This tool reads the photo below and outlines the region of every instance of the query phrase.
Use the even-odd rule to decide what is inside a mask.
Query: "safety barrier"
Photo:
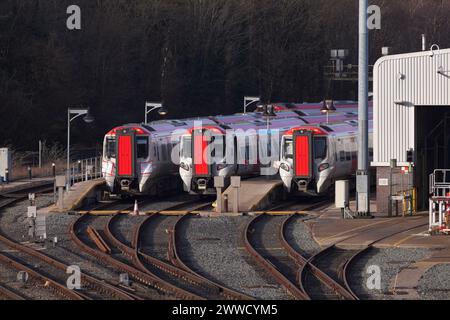
[[[101,157],[93,157],[95,158],[90,158],[79,160],[75,162],[70,165],[69,173],[69,177],[70,185],[72,185],[78,182],[93,180],[102,177],[102,173],[101,169],[102,161]]]
[[[429,229],[430,233],[443,233],[447,234],[450,233],[450,169],[436,169],[430,176],[429,182],[430,180],[429,218]]]

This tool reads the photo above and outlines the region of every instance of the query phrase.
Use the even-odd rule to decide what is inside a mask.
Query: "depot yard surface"
[[[361,299],[447,299],[450,286],[447,280],[450,269],[450,239],[446,237],[431,237],[426,235],[427,225],[427,216],[388,218],[379,217],[366,220],[342,220],[339,211],[328,205],[318,209],[310,210],[289,220],[285,228],[285,237],[290,246],[307,259],[319,254],[328,246],[335,244],[345,249],[348,255],[375,241],[371,249],[354,259],[346,271],[348,284],[353,292]],[[189,214],[176,225],[176,251],[180,259],[190,271],[212,282],[214,286],[222,286],[245,297],[260,299],[272,299],[293,300],[293,295],[251,256],[244,246],[242,235],[252,216],[214,216]],[[47,239],[57,238],[56,246],[48,240],[45,244],[33,244],[28,241],[28,224],[26,216],[28,201],[21,201],[0,210],[0,233],[12,240],[33,248],[68,265],[78,265],[83,272],[117,286],[121,271],[111,265],[106,265],[77,246],[69,236],[69,227],[81,216],[65,213],[47,213]],[[168,258],[165,242],[161,242],[165,234],[169,237],[174,231],[175,217],[166,220],[163,215],[145,230],[142,250],[156,258],[164,260]],[[56,299],[61,298],[34,283],[20,287],[16,280],[16,271],[0,263],[0,286],[5,286],[27,299]],[[143,199],[139,209],[143,211],[159,211],[174,207],[184,208],[187,212],[210,199],[198,199],[183,194],[162,199]],[[134,230],[146,217],[139,216],[122,219],[113,230],[117,239],[132,247]],[[134,282],[129,292],[143,299],[174,299],[176,295],[158,293],[159,290],[148,292],[145,284]],[[250,239],[256,236],[255,249],[278,258],[283,263],[280,244],[259,242],[263,234],[250,234]],[[305,289],[312,298],[330,298],[336,297],[319,283],[313,288],[315,282],[305,281]],[[280,212],[304,212],[305,204],[299,202],[277,209],[277,216],[266,223],[283,221]],[[108,204],[108,210],[131,210],[134,200]],[[38,195],[36,205],[40,208],[51,206],[54,195]],[[380,287],[372,288],[369,279],[374,266],[380,269]],[[323,270],[332,273],[331,267],[327,269],[327,256],[323,256],[316,264]],[[105,216],[92,225],[101,232],[109,218]],[[328,257],[330,266],[340,267],[335,254]],[[266,226],[260,230],[271,230],[271,237],[275,239],[277,228],[270,229]],[[152,237],[158,227],[163,228],[156,239]],[[172,276],[167,278],[176,286],[179,280]],[[43,266],[36,263],[29,265],[39,270]],[[8,250],[2,246],[0,253],[8,254]],[[95,205],[81,209],[94,209]],[[105,294],[102,299],[113,298]],[[256,227],[249,232],[259,232]],[[214,297],[211,292],[204,297]],[[125,263],[132,265],[132,259]],[[118,250],[113,253],[118,258]],[[197,288],[197,294],[203,292]]]

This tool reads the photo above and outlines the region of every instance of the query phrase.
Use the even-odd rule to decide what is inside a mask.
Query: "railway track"
[[[220,295],[228,299],[235,300],[254,300],[254,298],[231,289],[217,283],[208,279],[192,269],[181,259],[178,248],[179,239],[177,237],[178,231],[182,222],[190,216],[189,214],[181,216],[176,219],[172,229],[171,229],[168,247],[169,260],[175,265],[184,270],[192,274],[201,280],[204,286],[217,290]]]
[[[53,191],[53,183],[47,183],[37,186],[25,187],[17,191],[0,192],[0,209],[4,208],[17,202],[23,200],[27,198],[29,193],[45,193]]]
[[[294,216],[285,217],[280,230],[280,236],[282,245],[289,255],[295,262],[299,268],[296,275],[296,282],[304,293],[311,299],[334,299],[355,300],[351,293],[347,290],[343,284],[336,281],[336,280],[321,269],[312,263],[314,257],[308,258],[301,254],[293,248],[286,238],[286,232],[288,224],[292,222]],[[312,284],[315,289],[322,290],[322,294],[319,296],[310,290],[308,284]]]
[[[298,267],[293,259],[292,260],[287,251],[283,248],[277,231],[279,227],[281,217],[270,216],[264,214],[256,217],[249,222],[244,232],[244,244],[247,251],[266,271],[296,299],[301,300],[308,300],[310,299],[296,283],[296,275]]]
[[[72,290],[67,287],[67,271],[69,266],[29,246],[14,241],[0,233],[0,244],[4,249],[9,248],[9,254],[0,254],[0,262],[5,265],[18,271],[24,271],[39,285],[52,290],[64,298],[80,300],[101,299],[107,297],[107,299],[117,299],[132,300],[136,298],[132,295],[110,284],[96,278],[85,273],[81,272],[81,278],[82,286],[81,290]],[[1,196],[5,199],[11,198],[15,201],[5,201],[1,203],[3,208],[17,201],[23,200],[28,197],[28,193],[9,193]],[[44,185],[45,186],[34,187],[20,191],[46,192],[54,189]]]
[[[194,294],[203,299],[251,299],[251,298],[213,282],[203,277],[187,267],[179,258],[173,240],[176,226],[180,223],[181,218],[177,216],[164,215],[156,213],[151,215],[135,226],[133,236],[131,241],[122,240],[114,233],[115,225],[119,223],[121,219],[128,219],[128,217],[123,215],[115,215],[110,218],[105,228],[105,233],[109,241],[131,259],[136,268],[153,276],[156,276],[176,286]],[[160,211],[161,212],[176,214],[184,211],[185,215],[191,212],[200,210],[210,206],[209,202],[192,206],[193,203],[198,203],[197,200],[175,205]],[[150,245],[146,246],[142,245],[150,239]]]
[[[341,275],[342,273],[342,279],[345,284],[347,289],[353,296],[358,297],[350,285],[350,281],[349,272],[350,268],[355,264],[358,259],[372,250],[376,244],[384,240],[396,235],[412,230],[426,226],[428,226],[428,222],[423,224],[399,230],[383,236],[377,239],[369,244],[365,247],[361,249],[353,251],[351,256],[347,259],[342,267]]]
[[[114,224],[121,217],[111,217],[104,225],[103,230],[105,237],[100,240],[105,242],[106,244],[110,244],[111,254],[93,248],[87,243],[90,241],[83,241],[79,235],[80,226],[86,218],[97,219],[100,217],[89,217],[89,215],[84,215],[72,224],[71,229],[71,236],[73,241],[82,249],[98,259],[103,261],[125,273],[135,280],[147,286],[154,288],[160,294],[159,298],[174,298],[190,300],[203,300],[203,297],[190,291],[185,287],[175,285],[173,279],[176,276],[167,272],[162,272],[162,268],[168,269],[168,266],[160,263],[148,255],[142,254],[137,251],[137,247],[126,244],[114,234],[113,228]],[[152,270],[147,266],[153,263],[159,267]],[[197,210],[205,206],[205,204],[193,208]],[[177,208],[187,203],[184,203],[171,208]],[[184,279],[188,277],[188,274],[183,274]],[[175,272],[172,268],[170,271]],[[156,297],[149,297],[153,299]]]
[[[303,300],[310,300],[311,298],[304,289],[299,277],[299,270],[304,266],[308,265],[307,259],[302,256],[291,247],[285,237],[285,228],[290,218],[285,218],[278,216],[272,216],[264,214],[255,217],[248,223],[243,232],[244,246],[247,251],[262,268],[267,272],[296,299]],[[305,206],[303,210],[311,210],[328,204],[328,201],[324,201]],[[273,210],[278,209],[289,205],[284,204],[271,209]],[[324,276],[323,279],[329,281],[328,277]]]
[[[25,296],[24,298],[23,296],[18,294],[10,289],[2,285],[0,285],[0,301],[3,297],[4,300],[25,300]]]
[[[426,225],[428,224],[398,229],[398,225],[404,221],[400,221],[388,227],[394,229],[388,232],[361,249],[346,249],[338,246],[339,244],[349,239],[359,236],[359,234],[346,237],[318,252],[307,260],[307,264],[302,267],[299,278],[305,291],[314,299],[335,299],[342,298],[354,300],[359,300],[359,298],[352,289],[349,282],[350,278],[348,274],[350,268],[355,262],[360,257],[371,250],[375,244],[398,234]],[[369,226],[358,231],[363,231],[370,230]],[[329,279],[327,281],[324,276]]]
[[[343,268],[346,262],[354,253],[354,251],[342,249],[335,246],[330,246],[319,252],[310,258],[300,271],[300,275],[299,278],[305,291],[310,295],[312,299],[319,300],[336,300],[340,299],[353,300],[359,299],[350,291],[343,277]]]

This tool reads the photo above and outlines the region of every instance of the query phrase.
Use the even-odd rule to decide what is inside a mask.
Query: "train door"
[[[185,135],[181,137],[180,146],[180,168],[179,170],[181,178],[183,182],[185,191],[189,192],[191,188],[191,183],[193,174],[192,170],[193,166],[192,157],[192,135]]]
[[[286,188],[290,191],[292,185],[293,173],[293,165],[294,149],[293,136],[285,136],[282,138],[281,147],[280,164],[279,173],[282,180]]]
[[[116,162],[117,174],[118,178],[135,178],[136,174],[136,150],[135,146],[136,138],[135,131],[130,129],[125,129],[117,131],[116,155],[117,155]]]

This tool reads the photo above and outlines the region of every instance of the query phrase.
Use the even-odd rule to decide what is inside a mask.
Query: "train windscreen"
[[[182,149],[181,151],[182,157],[187,158],[191,158],[192,156],[192,137],[190,136],[184,136],[183,138],[182,145]]]
[[[284,159],[293,159],[293,140],[291,139],[286,138],[284,141],[283,151],[283,155]]]
[[[114,137],[107,137],[106,140],[105,148],[104,153],[105,155],[108,159],[117,157],[116,156],[116,138]]]
[[[315,137],[314,140],[314,151],[315,159],[325,159],[327,156],[327,138],[325,137]]]

